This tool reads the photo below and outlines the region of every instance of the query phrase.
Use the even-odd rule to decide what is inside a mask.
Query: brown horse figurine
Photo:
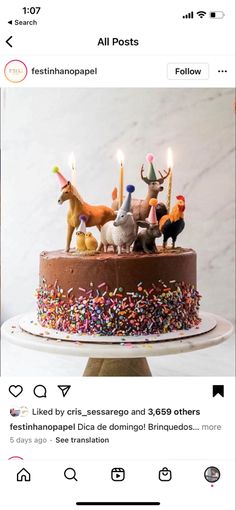
[[[94,206],[87,203],[83,200],[78,192],[74,186],[69,182],[62,188],[62,192],[58,200],[58,204],[62,204],[64,201],[69,200],[70,204],[67,217],[67,232],[66,251],[69,253],[72,236],[75,228],[79,226],[80,222],[80,215],[86,215],[87,217],[86,226],[89,227],[96,226],[100,229],[105,223],[111,220],[115,220],[117,214],[111,208],[103,205]]]

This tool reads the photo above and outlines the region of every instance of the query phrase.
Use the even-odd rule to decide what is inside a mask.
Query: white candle
[[[119,189],[118,198],[119,208],[120,208],[123,202],[124,194],[124,169],[123,164],[124,160],[124,156],[123,152],[119,149],[117,152],[117,158],[120,164],[119,183]]]
[[[167,151],[167,166],[170,171],[168,179],[167,199],[167,207],[168,213],[170,212],[171,204],[172,186],[172,181],[173,163],[173,156],[172,149],[169,147]]]
[[[71,169],[71,182],[73,186],[77,188],[77,173],[75,157],[74,153],[72,152],[69,157],[69,165]]]

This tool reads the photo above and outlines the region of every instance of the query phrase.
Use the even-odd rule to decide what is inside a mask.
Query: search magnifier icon
[[[76,477],[76,472],[74,468],[68,468],[66,469],[65,469],[64,473],[64,477],[69,480],[70,480],[74,479],[72,480],[78,481],[78,479]]]

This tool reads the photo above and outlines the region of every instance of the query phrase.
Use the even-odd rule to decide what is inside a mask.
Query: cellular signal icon
[[[188,13],[189,14],[183,15],[184,20],[185,19],[189,19],[194,17],[194,12],[192,11]]]

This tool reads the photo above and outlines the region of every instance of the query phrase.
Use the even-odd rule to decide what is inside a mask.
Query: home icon
[[[21,481],[30,482],[31,480],[31,474],[24,468],[20,470],[17,474],[17,482],[23,482]]]

